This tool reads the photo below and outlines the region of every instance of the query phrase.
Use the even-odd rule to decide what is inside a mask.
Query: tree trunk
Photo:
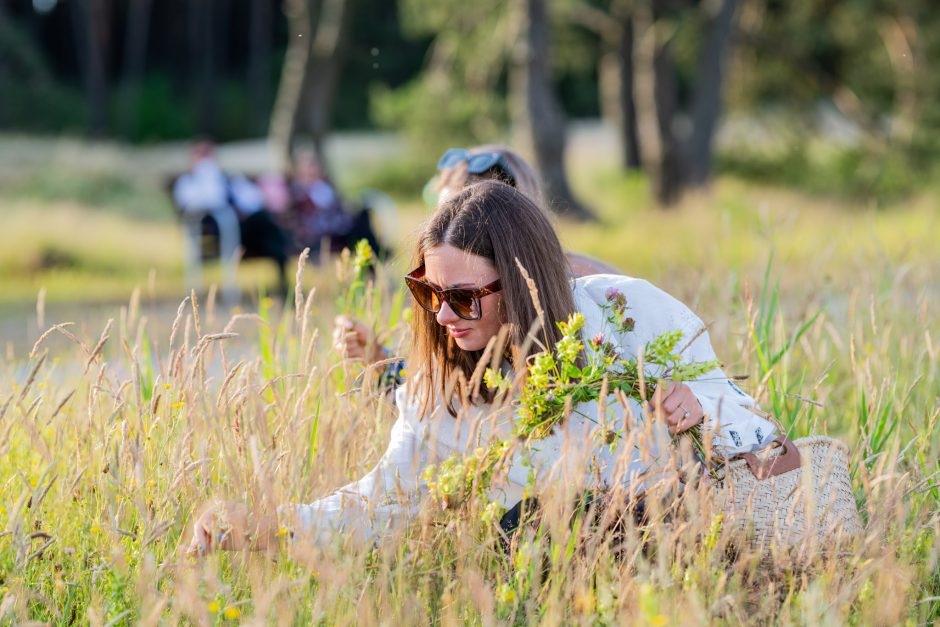
[[[533,153],[544,184],[543,189],[545,206],[561,215],[579,220],[593,220],[593,214],[574,198],[568,184],[563,161],[566,140],[563,115],[552,87],[549,66],[550,42],[550,23],[545,0],[519,0],[521,23],[520,37],[514,53],[510,87],[513,93],[514,123],[518,129],[523,129],[524,141]]]
[[[139,113],[141,89],[145,70],[150,17],[152,0],[130,0],[127,18],[127,25],[125,35],[123,76],[124,96],[122,116],[122,125],[125,135],[135,139],[139,129]]]
[[[12,64],[7,51],[11,48],[7,42],[9,41],[11,32],[14,36],[16,33],[7,14],[6,8],[7,0],[0,0],[0,88],[9,89],[11,84],[12,70]],[[0,99],[0,124],[6,125],[9,122],[6,120],[7,110],[4,104],[4,100]]]
[[[626,18],[622,25],[620,44],[617,56],[619,80],[620,126],[623,164],[625,169],[629,171],[637,171],[641,169],[641,158],[640,145],[634,90],[634,30],[631,18]]]
[[[24,22],[28,20],[11,18],[6,7],[8,0],[0,0],[0,88],[14,89],[18,86],[45,89],[52,87],[54,81],[44,57],[37,44],[37,36]],[[76,22],[72,25],[79,29],[81,25]],[[0,108],[4,101],[0,98]],[[22,81],[20,83],[3,81]]]
[[[310,3],[306,0],[284,0],[284,12],[288,22],[288,30],[289,38],[279,86],[272,112],[269,130],[269,143],[279,168],[286,171],[290,164],[292,144],[297,116],[303,93],[304,82],[311,50],[310,42],[312,29]]]
[[[606,123],[620,129],[622,121],[620,95],[621,97],[620,68],[621,64],[616,50],[609,49],[608,45],[603,45],[598,61],[597,71],[598,75],[599,100],[601,119]]]
[[[256,132],[263,133],[267,124],[269,101],[269,96],[268,70],[271,56],[272,40],[272,14],[270,0],[251,0],[250,33],[250,54],[248,72],[248,82],[250,89],[252,120]]]
[[[700,60],[696,77],[694,97],[692,104],[692,134],[688,148],[688,164],[687,181],[690,186],[701,186],[707,184],[711,177],[712,170],[714,137],[721,112],[723,75],[736,9],[737,0],[723,0],[717,12],[709,18],[702,47],[699,56]]]
[[[568,18],[579,23],[597,34],[601,40],[602,50],[598,64],[599,95],[602,118],[616,127],[620,136],[622,161],[625,170],[641,170],[641,161],[634,94],[634,31],[633,22],[634,0],[612,0],[607,12],[586,3],[574,3]]]
[[[311,49],[305,72],[300,123],[297,128],[308,133],[321,163],[326,164],[323,145],[330,126],[332,107],[336,90],[338,76],[343,64],[348,46],[348,36],[352,13],[350,0],[322,0],[311,45]]]
[[[108,125],[108,100],[109,92],[107,76],[107,62],[110,45],[110,0],[79,0],[72,4],[72,20],[79,44],[79,57],[81,61],[86,103],[88,114],[87,122],[89,135],[99,137],[106,133]]]
[[[681,154],[673,129],[677,105],[677,90],[675,69],[671,54],[671,40],[657,26],[656,16],[652,7],[643,2],[634,15],[635,35],[634,55],[635,61],[635,101],[643,165],[650,179],[654,195],[658,202],[665,206],[673,205],[681,196],[683,180]]]
[[[214,14],[215,4],[214,0],[189,0],[190,23],[189,28],[189,46],[191,57],[194,61],[194,71],[192,75],[192,92],[198,105],[197,113],[198,129],[200,133],[212,135],[217,131],[215,116],[217,99],[215,33]]]

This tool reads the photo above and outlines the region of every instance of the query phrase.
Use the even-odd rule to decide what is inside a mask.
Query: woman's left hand
[[[690,387],[682,383],[671,382],[659,386],[650,402],[651,407],[654,412],[661,411],[664,417],[670,433],[674,435],[685,431],[702,422],[704,418],[704,411],[700,403]]]

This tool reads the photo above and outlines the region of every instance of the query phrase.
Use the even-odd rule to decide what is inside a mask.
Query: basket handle
[[[798,469],[801,465],[801,455],[796,445],[784,435],[780,434],[772,441],[784,449],[778,456],[765,460],[760,460],[753,452],[742,453],[738,456],[745,460],[751,472],[758,480],[762,480]]]

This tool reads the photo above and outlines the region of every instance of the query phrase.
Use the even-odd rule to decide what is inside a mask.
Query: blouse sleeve
[[[750,410],[757,407],[757,403],[731,380],[726,375],[721,368],[716,368],[693,380],[684,382],[690,387],[703,408],[707,427],[711,429],[715,437],[715,443],[727,456],[756,449],[773,437],[777,429],[772,423]],[[716,357],[703,322],[690,312],[693,322],[683,329],[683,342],[689,342],[689,338],[696,338],[680,353],[685,360],[697,362],[715,360]]]
[[[684,334],[679,343],[682,358],[687,361],[703,362],[716,359],[705,325],[686,305],[659,288],[644,280],[627,277],[595,276],[578,281],[584,293],[595,305],[588,319],[594,319],[597,330],[605,330],[604,313],[598,313],[597,306],[604,307],[610,294],[621,292],[625,295],[629,306],[629,315],[636,317],[635,332],[621,337],[621,344],[626,354],[633,355],[647,342],[651,342],[661,333],[678,330]],[[715,368],[694,380],[685,382],[692,390],[701,404],[705,414],[705,426],[715,434],[714,442],[726,456],[753,450],[772,438],[776,431],[772,423],[751,410],[758,407],[756,402],[729,379],[720,368]],[[655,368],[646,366],[650,376],[656,376]]]
[[[408,402],[406,387],[397,389],[399,416],[391,431],[389,444],[383,456],[368,474],[324,497],[307,504],[290,504],[279,507],[279,517],[293,523],[289,526],[295,533],[316,541],[338,532],[355,536],[366,541],[375,541],[414,513],[425,488],[419,477],[421,468],[425,465],[427,454],[423,443],[417,432],[413,405]]]

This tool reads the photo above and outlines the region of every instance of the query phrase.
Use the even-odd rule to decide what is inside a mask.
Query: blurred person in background
[[[235,255],[238,245],[242,246],[245,256],[271,258],[277,266],[279,294],[283,297],[287,292],[286,265],[288,250],[288,243],[284,233],[266,209],[264,195],[259,187],[245,176],[224,172],[218,163],[214,143],[206,138],[194,143],[191,153],[190,169],[175,180],[172,191],[174,201],[182,213],[185,220],[194,218],[199,220],[198,240],[190,227],[188,255],[201,255],[201,222],[208,218],[214,221],[219,235],[221,257],[226,260]]]
[[[290,187],[292,202],[292,214],[290,220],[298,248],[310,247],[312,253],[320,252],[324,241],[327,245],[326,252],[339,252],[345,248],[354,248],[359,239],[366,239],[376,253],[381,255],[384,251],[373,230],[368,209],[363,209],[353,212],[348,211],[336,187],[326,175],[320,161],[312,151],[298,151],[294,157]]]

